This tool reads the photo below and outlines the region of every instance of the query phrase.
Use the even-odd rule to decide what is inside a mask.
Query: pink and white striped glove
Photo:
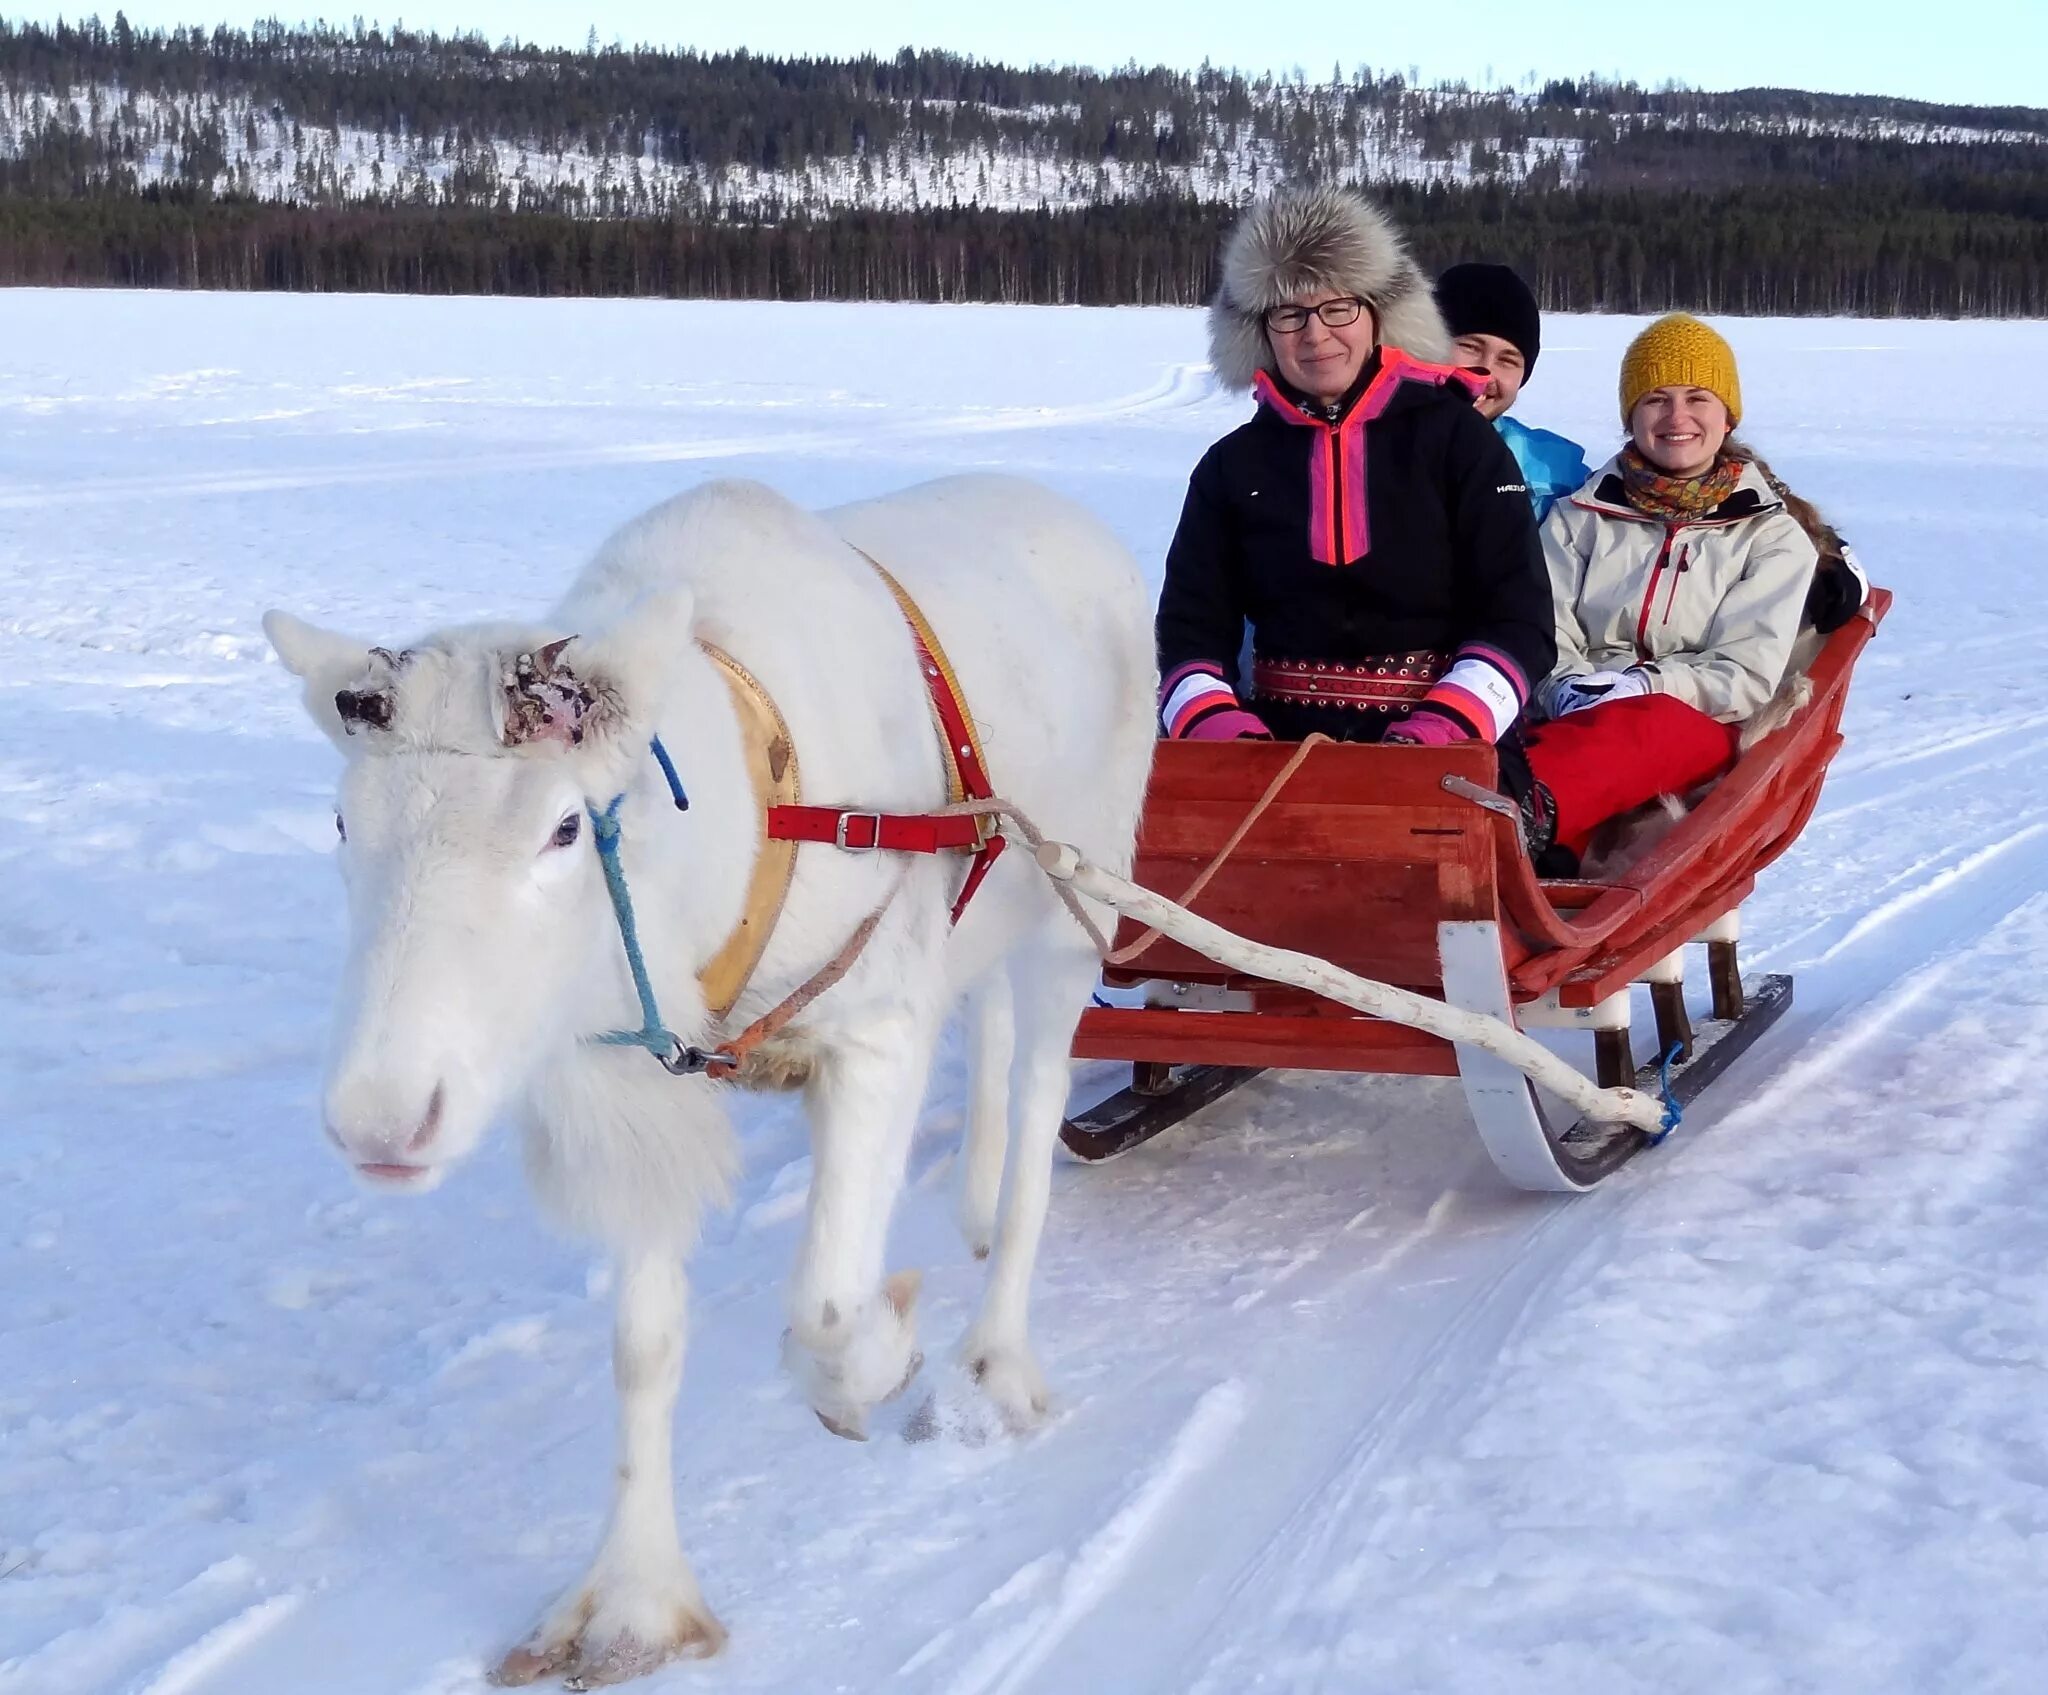
[[[1202,718],[1189,729],[1183,739],[1200,740],[1272,739],[1271,731],[1254,715],[1239,706],[1211,713]]]
[[[1383,743],[1412,745],[1439,748],[1462,744],[1473,739],[1467,729],[1445,713],[1418,710],[1390,725],[1381,738]]]

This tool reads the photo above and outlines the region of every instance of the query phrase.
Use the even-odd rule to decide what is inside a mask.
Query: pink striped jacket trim
[[[1310,557],[1326,565],[1352,565],[1366,558],[1371,549],[1366,460],[1366,426],[1383,414],[1403,381],[1438,386],[1455,379],[1477,394],[1479,385],[1471,373],[1418,360],[1398,348],[1382,346],[1380,369],[1345,417],[1333,423],[1302,409],[1283,393],[1270,373],[1261,369],[1254,378],[1254,395],[1282,420],[1309,430]]]

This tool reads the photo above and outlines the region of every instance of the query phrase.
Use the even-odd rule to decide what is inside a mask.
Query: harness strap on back
[[[771,840],[824,843],[850,851],[942,852],[971,850],[976,855],[952,909],[951,922],[956,924],[1007,844],[989,815],[898,814],[821,806],[777,806],[768,813],[768,835]],[[980,742],[964,703],[956,675],[934,631],[915,602],[891,574],[865,550],[855,547],[889,589],[911,632],[947,770],[948,804],[995,798]]]

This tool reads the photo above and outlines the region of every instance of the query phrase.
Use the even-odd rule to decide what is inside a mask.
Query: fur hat
[[[1738,368],[1733,350],[1720,334],[1700,320],[1682,312],[1673,312],[1654,321],[1637,335],[1624,354],[1620,373],[1619,395],[1623,425],[1627,429],[1635,406],[1646,393],[1667,386],[1681,385],[1706,389],[1722,400],[1728,411],[1731,429],[1742,420],[1742,399]]]
[[[1375,316],[1379,340],[1427,362],[1443,362],[1449,357],[1449,339],[1428,282],[1393,222],[1356,192],[1333,187],[1281,191],[1250,206],[1223,245],[1221,286],[1209,309],[1211,364],[1218,381],[1231,389],[1249,389],[1259,369],[1275,369],[1262,315],[1268,308],[1323,290],[1363,298]]]
[[[1435,296],[1452,338],[1489,334],[1507,342],[1524,356],[1524,381],[1532,374],[1540,353],[1541,331],[1539,307],[1529,287],[1512,268],[1500,264],[1462,263],[1444,271],[1436,283]]]

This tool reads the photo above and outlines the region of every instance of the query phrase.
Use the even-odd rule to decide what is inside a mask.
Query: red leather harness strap
[[[1001,834],[991,834],[981,848],[972,864],[951,912],[950,923],[957,925],[969,902],[980,886],[995,861],[1005,849],[1008,839]],[[974,796],[978,799],[994,798],[990,796]]]
[[[818,806],[788,805],[768,808],[766,833],[774,840],[823,843],[849,850],[930,853],[972,850],[981,846],[981,819],[970,816],[883,813]]]
[[[767,836],[774,840],[825,843],[845,850],[932,853],[952,851],[973,852],[975,857],[950,915],[955,925],[1007,842],[988,817],[956,814],[904,814],[810,805],[771,806],[767,815]],[[949,662],[920,610],[890,574],[865,551],[858,549],[888,586],[910,628],[947,766],[949,801],[995,799],[978,742]]]

